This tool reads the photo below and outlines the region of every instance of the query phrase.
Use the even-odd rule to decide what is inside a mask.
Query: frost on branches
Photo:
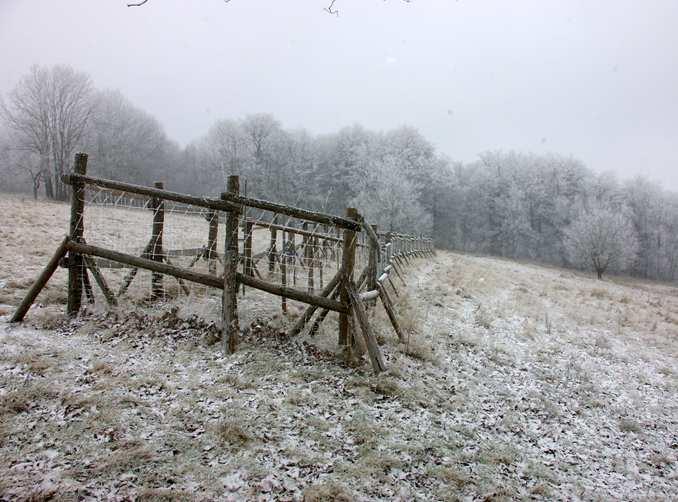
[[[604,208],[597,207],[581,213],[578,217],[565,232],[565,246],[570,259],[574,264],[583,268],[592,268],[600,280],[606,271],[616,271],[621,270],[632,264],[637,255],[638,249],[638,241],[633,227],[624,214]]]

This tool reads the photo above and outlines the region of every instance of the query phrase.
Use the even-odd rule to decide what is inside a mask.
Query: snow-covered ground
[[[569,271],[495,259],[441,252],[432,260],[421,260],[406,274],[407,287],[396,281],[400,294],[397,311],[410,336],[408,344],[399,344],[379,307],[373,319],[389,370],[374,377],[368,362],[350,368],[336,351],[336,319],[330,315],[317,337],[286,338],[281,332],[292,319],[252,316],[237,354],[222,356],[215,326],[189,314],[201,310],[184,305],[176,311],[124,306],[112,313],[96,311],[69,325],[60,320],[59,298],[46,295],[47,306],[31,310],[25,326],[10,326],[0,320],[0,499],[89,499],[264,500],[430,500],[532,498],[557,499],[678,499],[678,289],[665,285],[615,279],[600,281]],[[50,251],[46,245],[36,258],[24,257],[35,269]],[[5,303],[14,304],[24,286],[17,284]],[[7,289],[7,262],[0,278]],[[13,309],[5,304],[0,317]]]

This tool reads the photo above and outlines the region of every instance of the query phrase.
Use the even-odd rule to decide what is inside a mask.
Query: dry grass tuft
[[[25,352],[18,355],[13,359],[15,363],[22,366],[27,372],[40,376],[44,376],[45,372],[52,366],[52,361],[50,361],[44,356],[49,356],[49,354],[31,353]]]
[[[590,296],[594,298],[602,300],[605,299],[609,299],[610,297],[607,291],[607,290],[599,288],[595,288],[590,291]]]
[[[632,419],[628,418],[622,418],[619,422],[619,427],[622,432],[629,432],[638,433],[642,431],[642,426],[636,421]]]
[[[492,326],[493,317],[489,310],[481,305],[479,305],[475,313],[475,322],[476,326],[482,327],[489,330]]]
[[[447,484],[452,484],[459,488],[463,487],[469,483],[470,479],[468,475],[462,472],[459,468],[451,466],[437,466],[429,470],[429,475],[434,477]]]
[[[303,493],[303,502],[351,502],[355,500],[355,496],[353,494],[348,488],[341,484],[336,482],[326,482],[324,483],[314,484],[305,489]]]
[[[40,402],[55,399],[59,394],[58,390],[52,386],[41,383],[29,383],[31,384],[11,390],[0,397],[0,417],[14,415],[28,411]]]
[[[109,363],[101,361],[95,361],[92,365],[87,372],[92,375],[109,376],[113,374],[113,367]]]
[[[398,382],[393,378],[386,376],[380,376],[373,379],[375,380],[370,387],[375,393],[388,397],[397,397],[402,394],[402,390]]]
[[[109,454],[103,462],[95,467],[95,471],[104,472],[122,473],[132,470],[136,470],[147,467],[149,463],[155,461],[155,454],[142,443],[133,439],[132,441],[123,441],[117,444],[117,448]]]
[[[192,500],[195,494],[189,491],[167,488],[143,488],[138,493],[136,499],[138,501],[146,501],[150,502],[157,501],[167,501],[167,502]]]
[[[243,447],[249,443],[254,439],[248,430],[241,425],[240,420],[234,419],[224,419],[216,426],[216,435],[220,442],[229,446],[239,448]]]
[[[399,344],[398,347],[399,352],[410,357],[424,362],[428,362],[436,364],[438,363],[438,358],[433,347],[429,341],[420,336],[410,337],[406,343]]]

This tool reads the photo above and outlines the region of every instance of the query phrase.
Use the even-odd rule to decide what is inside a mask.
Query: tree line
[[[143,184],[162,179],[171,190],[213,195],[223,191],[227,174],[240,174],[246,184],[248,195],[340,214],[349,206],[355,206],[382,229],[432,234],[439,247],[595,270],[600,276],[609,271],[627,273],[646,278],[675,280],[678,263],[678,196],[642,178],[622,182],[610,173],[597,173],[570,156],[494,151],[481,153],[476,161],[468,163],[455,162],[441,154],[415,128],[404,126],[380,133],[355,124],[332,134],[314,135],[304,130],[287,130],[270,113],[218,120],[206,133],[183,148],[168,138],[159,122],[116,91],[96,89],[88,75],[65,66],[33,67],[0,102],[0,191],[32,190],[36,198],[41,191],[47,198],[62,200],[68,195],[59,177],[69,169],[75,151],[88,151],[91,175]]]

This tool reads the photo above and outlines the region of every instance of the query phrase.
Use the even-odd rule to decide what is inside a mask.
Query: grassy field
[[[231,357],[220,353],[215,327],[196,314],[208,312],[197,295],[174,308],[154,309],[134,302],[112,312],[97,308],[73,323],[63,322],[65,274],[60,270],[22,326],[0,325],[0,498],[34,500],[95,498],[157,500],[411,500],[504,499],[669,500],[678,498],[678,288],[666,285],[621,279],[601,281],[571,271],[439,251],[435,259],[417,263],[406,275],[407,286],[400,284],[397,310],[410,338],[400,345],[377,308],[373,319],[389,370],[373,377],[368,363],[348,368],[336,350],[336,319],[330,318],[316,337],[287,338],[280,332],[298,313],[298,307],[285,319],[277,311],[277,299],[255,298],[241,308],[245,330],[240,350]],[[0,228],[0,316],[9,314],[67,229],[68,206],[0,196],[0,205],[6,224]]]

